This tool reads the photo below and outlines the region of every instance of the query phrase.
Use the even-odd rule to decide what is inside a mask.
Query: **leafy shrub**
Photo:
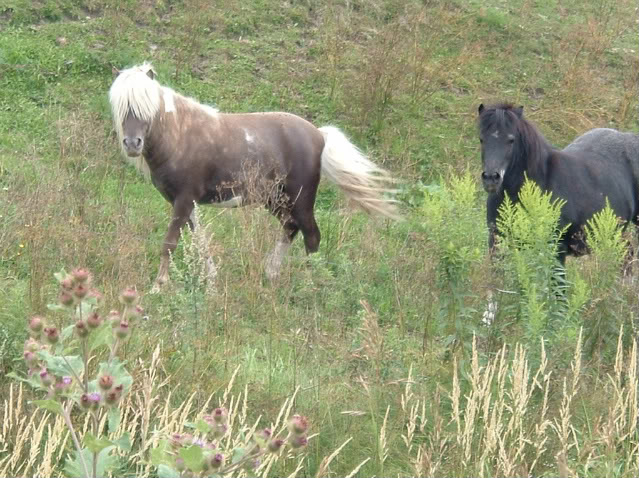
[[[518,298],[518,308],[517,315],[522,321],[527,339],[534,342],[541,336],[547,334],[558,321],[563,321],[566,317],[566,305],[565,296],[568,286],[563,268],[557,261],[560,239],[565,230],[558,225],[563,201],[553,200],[551,193],[544,193],[533,181],[525,181],[519,195],[519,202],[513,203],[507,195],[500,208],[496,226],[499,232],[498,249],[503,257],[502,266],[504,270],[507,287],[513,290]]]
[[[471,336],[472,323],[469,319],[473,310],[467,307],[467,299],[472,298],[471,285],[472,269],[483,261],[485,254],[486,227],[477,200],[477,187],[471,176],[467,174],[461,177],[451,177],[449,184],[425,186],[424,191],[424,201],[421,208],[421,224],[428,236],[428,250],[436,262],[437,286],[440,291],[440,314],[446,319],[447,333],[446,344],[458,343]]]

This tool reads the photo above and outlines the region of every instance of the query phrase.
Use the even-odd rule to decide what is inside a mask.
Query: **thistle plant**
[[[174,434],[168,439],[162,440],[157,448],[152,451],[151,460],[158,468],[158,476],[162,478],[211,477],[227,476],[237,471],[244,470],[249,473],[254,473],[266,461],[267,457],[281,455],[286,448],[297,453],[308,444],[308,420],[300,415],[295,415],[290,418],[286,427],[276,434],[270,427],[248,435],[250,439],[242,446],[230,446],[228,438],[229,426],[228,420],[229,414],[226,408],[218,407],[210,414],[204,416],[191,425],[194,429],[194,433]]]
[[[63,271],[54,275],[61,286],[57,302],[48,306],[49,310],[63,312],[72,323],[61,330],[45,317],[37,316],[31,317],[27,323],[29,337],[25,342],[23,356],[27,369],[26,377],[13,376],[42,392],[45,397],[32,403],[40,407],[62,416],[70,432],[75,449],[74,455],[65,462],[65,471],[69,476],[95,478],[117,470],[120,465],[117,456],[113,453],[116,447],[129,452],[131,444],[127,433],[116,440],[110,440],[99,426],[102,416],[107,415],[109,433],[115,432],[119,425],[121,415],[119,406],[134,381],[117,354],[122,344],[128,340],[137,319],[142,315],[143,311],[138,304],[138,295],[135,289],[127,288],[120,295],[121,308],[110,312],[106,317],[99,312],[103,302],[102,294],[92,287],[92,277],[87,269],[78,268],[67,274]],[[90,414],[91,428],[81,437],[72,420],[76,412]],[[96,357],[106,358],[94,366]]]

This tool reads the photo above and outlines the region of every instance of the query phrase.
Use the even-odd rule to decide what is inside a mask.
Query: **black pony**
[[[563,266],[567,255],[580,255],[586,252],[584,241],[583,227],[592,216],[605,207],[607,198],[616,215],[626,222],[638,224],[639,202],[639,135],[603,128],[594,129],[579,137],[562,151],[552,146],[535,127],[523,117],[523,107],[514,107],[509,104],[499,104],[485,107],[482,103],[478,109],[479,114],[478,121],[483,171],[481,176],[484,188],[489,194],[487,201],[487,221],[489,229],[489,245],[492,251],[495,238],[498,209],[507,194],[515,204],[526,177],[535,182],[544,191],[552,193],[553,199],[561,198],[565,201],[560,214],[560,227],[569,226],[560,242],[558,259]]]

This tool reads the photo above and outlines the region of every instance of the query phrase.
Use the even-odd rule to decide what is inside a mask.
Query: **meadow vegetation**
[[[107,310],[116,307],[123,288],[136,286],[144,312],[118,353],[133,381],[121,403],[119,424],[108,427],[108,415],[69,414],[80,441],[99,432],[116,444],[126,435],[130,445],[112,452],[120,457],[116,476],[157,476],[163,442],[219,407],[226,407],[238,433],[228,440],[230,449],[257,429],[283,427],[290,414],[307,416],[312,430],[303,452],[261,462],[255,473],[261,476],[639,476],[638,372],[639,306],[636,274],[621,273],[628,248],[638,247],[634,231],[621,232],[608,209],[592,220],[587,233],[592,255],[568,261],[565,273],[555,265],[557,203],[530,185],[519,206],[506,205],[503,216],[504,237],[490,261],[475,121],[478,104],[504,99],[520,105],[551,143],[562,147],[589,128],[609,127],[638,132],[639,52],[636,3],[628,0],[577,1],[311,0],[124,0],[5,0],[0,7],[0,412],[0,476],[65,476],[75,448],[64,415],[36,406],[44,394],[7,375],[27,377],[24,357],[28,318],[41,314],[51,326],[63,327],[66,314],[46,307],[59,296],[53,273],[79,266],[89,268]],[[122,160],[111,123],[107,94],[114,67],[120,68],[151,60],[163,84],[227,112],[282,110],[298,114],[318,125],[335,124],[400,181],[403,223],[382,222],[350,210],[338,190],[322,182],[315,211],[323,239],[318,253],[307,258],[298,238],[276,282],[264,279],[264,259],[280,235],[280,225],[261,208],[199,209],[200,232],[187,233],[172,262],[173,282],[157,295],[149,294],[171,209],[157,191]],[[485,323],[488,292],[497,306],[493,321]],[[109,358],[108,350],[96,349],[92,367]]]

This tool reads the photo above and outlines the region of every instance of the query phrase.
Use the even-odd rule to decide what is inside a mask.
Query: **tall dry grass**
[[[498,354],[484,364],[480,363],[476,340],[473,344],[472,359],[464,381],[460,377],[461,365],[455,364],[452,388],[443,399],[439,388],[430,396],[417,397],[413,391],[414,381],[410,372],[401,399],[401,414],[404,425],[401,440],[418,476],[536,476],[549,470],[559,476],[603,476],[597,473],[612,473],[616,476],[636,476],[639,471],[639,448],[637,342],[625,352],[620,331],[614,371],[599,383],[593,384],[589,372],[582,367],[582,341],[580,337],[576,346],[570,371],[559,380],[554,376],[562,374],[560,370],[551,370],[542,340],[539,364],[533,370],[524,346],[517,344],[510,355],[505,345]],[[578,409],[583,396],[592,393],[583,387],[586,380],[590,387],[601,387],[601,407],[585,418]],[[444,418],[447,406],[451,409],[449,421]]]

